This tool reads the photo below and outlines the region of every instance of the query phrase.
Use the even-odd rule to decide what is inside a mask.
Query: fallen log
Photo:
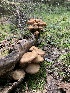
[[[0,76],[1,76],[10,71],[13,69],[14,69],[15,66],[25,52],[27,52],[32,45],[34,45],[35,40],[33,37],[33,40],[28,40],[24,39],[19,41],[19,42],[14,45],[14,49],[10,54],[5,57],[0,59]]]

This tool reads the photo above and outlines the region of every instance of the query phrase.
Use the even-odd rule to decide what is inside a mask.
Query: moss
[[[0,52],[0,58],[7,56],[9,53],[9,51],[7,50],[2,50],[4,51]]]

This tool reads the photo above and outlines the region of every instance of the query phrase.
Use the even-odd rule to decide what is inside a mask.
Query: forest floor
[[[39,72],[37,74],[33,75],[26,75],[26,77],[22,83],[16,90],[16,91],[12,93],[53,93],[51,92],[48,92],[48,82],[52,82],[53,83],[51,80],[51,79],[55,81],[54,85],[61,87],[58,89],[62,89],[60,93],[70,93],[70,89],[69,91],[70,85],[70,10],[67,8],[63,6],[53,7],[53,6],[49,8],[45,5],[43,4],[42,3],[41,8],[42,9],[34,10],[32,16],[34,13],[36,19],[37,18],[41,18],[45,23],[46,21],[47,26],[45,27],[43,32],[42,32],[38,41],[38,47],[42,49],[46,52],[44,57],[45,61],[42,63],[41,64],[41,68]],[[11,33],[11,37],[14,35],[12,34],[16,27],[15,26],[11,26],[6,24],[0,24],[0,41],[1,41],[5,38],[6,38],[7,34],[9,37]],[[15,29],[18,34],[17,33],[16,38],[19,34],[19,30]],[[64,86],[61,86],[61,84],[64,84]],[[59,93],[57,92],[53,92],[54,93]],[[52,91],[54,90],[53,88]],[[65,89],[66,87],[67,89]],[[52,85],[51,86],[52,88]],[[67,87],[68,85],[68,88]]]
[[[38,91],[38,93],[46,93],[47,91],[47,83],[45,82],[49,81],[47,79],[50,74],[55,80],[57,80],[59,82],[65,82],[69,83],[66,85],[70,86],[69,81],[70,83],[70,19],[69,14],[70,16],[70,11],[65,7],[59,6],[47,8],[46,7],[45,5],[41,5],[41,8],[40,11],[42,11],[38,13],[39,10],[38,10],[34,11],[35,17],[41,18],[42,20],[46,22],[47,26],[45,27],[43,32],[42,32],[38,41],[38,47],[43,49],[46,53],[44,58],[45,58],[44,64],[43,62],[41,65],[41,67],[40,72],[35,75],[31,76],[33,75],[28,75],[25,81],[26,82],[25,84],[25,88],[26,92],[28,91],[30,93],[37,93],[37,89]],[[65,91],[66,91],[63,86],[62,88],[60,88],[64,91],[60,93],[63,93]],[[24,84],[21,84],[23,89],[24,85]],[[58,92],[54,92],[52,93],[56,93]],[[69,91],[68,88],[67,90]],[[50,93],[52,92],[47,92]],[[55,85],[57,85],[56,83]],[[52,88],[52,85],[51,86]]]

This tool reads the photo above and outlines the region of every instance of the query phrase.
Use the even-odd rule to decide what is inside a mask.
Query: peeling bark
[[[0,59],[0,76],[3,75],[3,74],[8,72],[12,70],[12,68],[13,70],[16,64],[20,59],[23,54],[28,51],[31,46],[34,45],[35,40],[27,41],[29,40],[24,39],[22,40],[20,40],[22,41],[14,45],[14,51],[12,51],[9,55],[5,57]]]

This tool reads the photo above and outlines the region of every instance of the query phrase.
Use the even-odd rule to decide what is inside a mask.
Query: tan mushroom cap
[[[44,28],[41,26],[38,27],[40,31],[42,29]]]
[[[34,24],[35,20],[36,19],[29,19],[31,20],[27,20],[29,21],[26,23],[30,25],[31,23],[31,25]]]
[[[38,64],[34,64],[32,63],[28,65],[26,69],[26,72],[30,74],[34,74],[38,72],[40,68],[40,65]]]
[[[38,47],[33,46],[28,50],[32,51],[35,50],[39,56],[40,54],[42,57],[45,53],[46,52],[41,49],[36,48]]]
[[[25,73],[24,70],[15,70],[14,72],[13,70],[12,77],[15,81],[16,80],[20,80],[20,79],[25,77]]]
[[[44,61],[44,58],[39,55],[31,62],[35,63],[39,63]]]
[[[34,51],[30,52],[28,52],[23,55],[20,61],[20,64],[29,63],[35,58],[37,57],[37,53]]]
[[[32,51],[37,49],[37,47],[33,46],[28,50]]]
[[[27,28],[30,30],[34,29],[35,28],[31,25]]]
[[[42,26],[46,26],[46,23],[42,21],[37,23],[39,24],[37,25]]]
[[[37,21],[36,23],[35,21],[33,25],[38,25]]]
[[[35,20],[37,23],[43,20],[39,19],[35,19]]]
[[[30,21],[35,21],[35,19],[33,18],[31,18]]]
[[[46,26],[46,22],[43,22],[43,25]]]
[[[33,25],[34,29],[38,29],[38,26],[37,25]]]

